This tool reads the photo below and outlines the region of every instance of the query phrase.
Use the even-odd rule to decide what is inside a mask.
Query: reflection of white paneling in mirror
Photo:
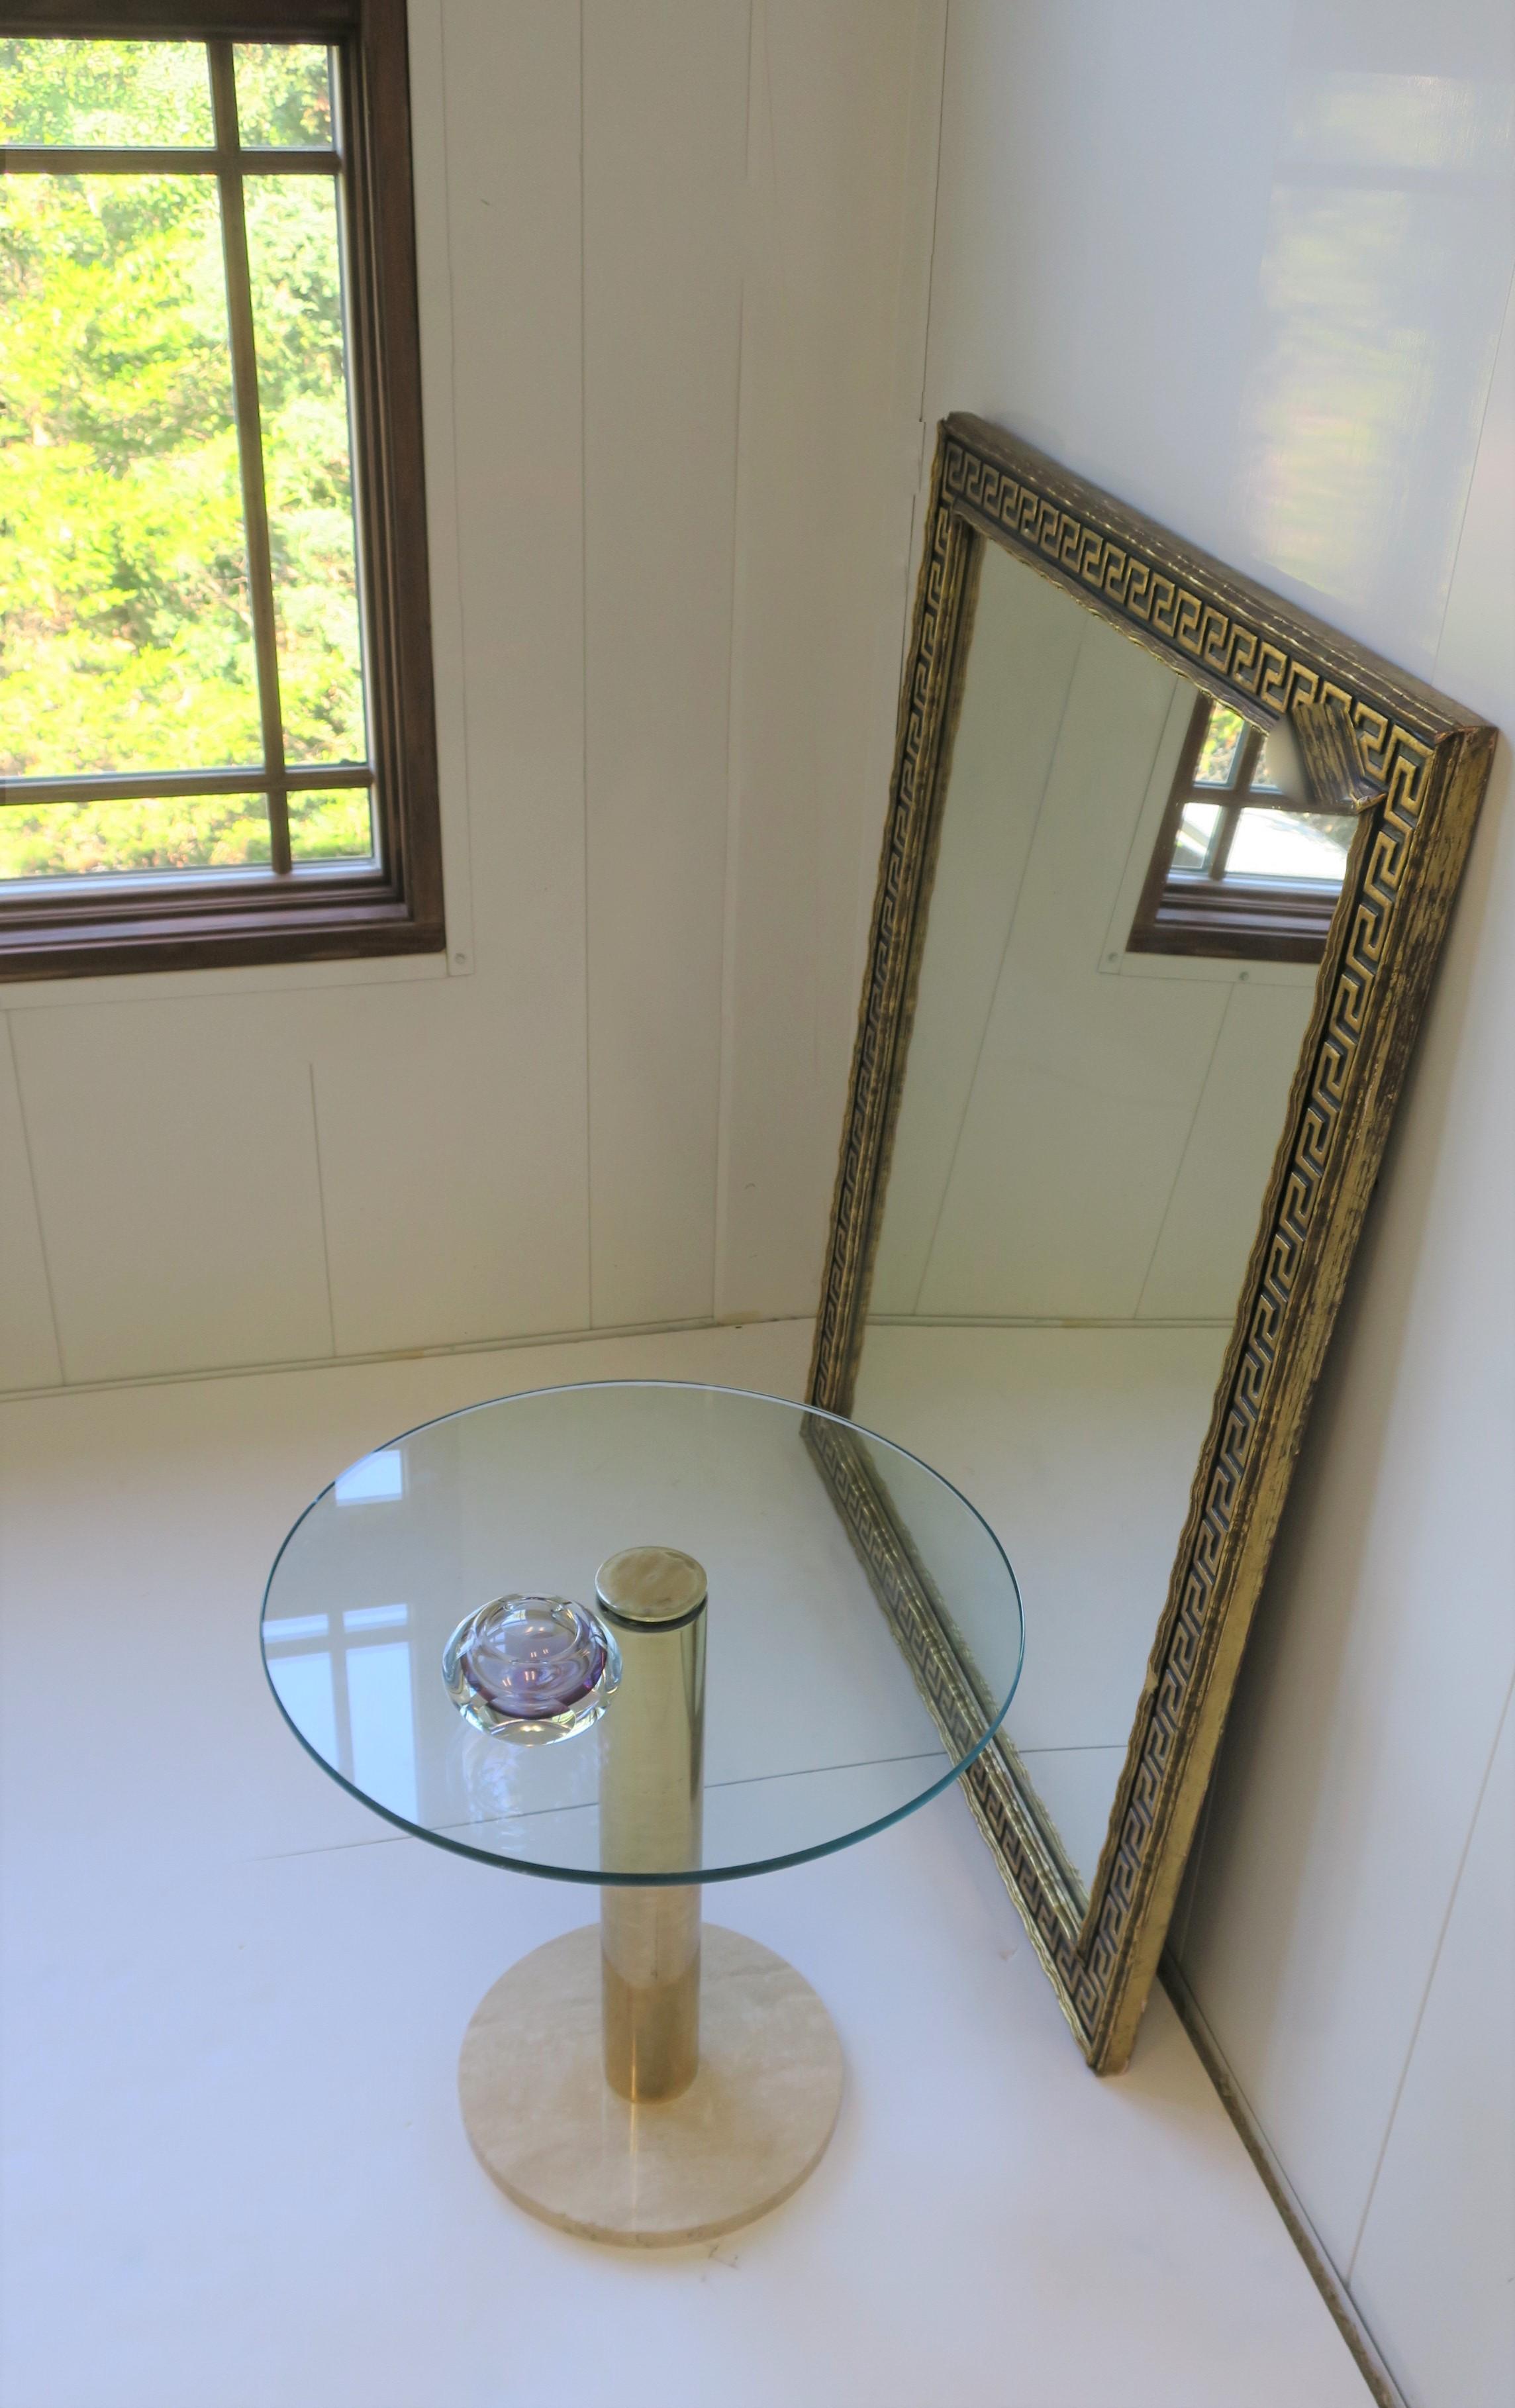
[[[942,1203],[916,1291],[916,1312],[955,1317],[1126,1317],[1135,1312],[1224,1013],[1224,992],[1179,984],[1128,987],[1098,977],[1099,951],[1171,710],[1175,675],[1021,565],[991,552],[983,569],[1036,588],[1043,611],[1071,620],[1079,638],[1077,661],[987,1021],[980,1025],[973,1083],[948,1166]],[[907,1123],[916,1085],[936,1085],[936,1067],[913,1046],[895,1159],[908,1163],[916,1133]],[[960,784],[955,758],[943,827],[943,855],[976,842],[975,811],[954,826]],[[977,672],[1020,685],[1022,669],[979,652],[977,635],[966,681],[971,698]],[[955,935],[934,950],[928,939],[922,999],[956,945]],[[934,911],[932,925],[945,934],[950,924]]]
[[[1234,986],[1137,1307],[1139,1318],[1232,1317],[1283,1120],[1288,1094],[1313,1000],[1310,987],[1246,985]]]
[[[985,547],[854,1408],[857,1419],[916,1450],[960,1484],[1001,1537],[1022,1583],[1028,1619],[1027,1668],[1007,1723],[1073,1869],[1087,1883],[1095,1868],[1312,999],[1312,968],[1151,956],[1141,976],[1122,976],[1125,938],[1193,712],[1193,686],[1022,562]]]
[[[916,1304],[1013,923],[1024,871],[1050,776],[1088,616],[1042,580],[991,548],[982,562],[970,658],[1003,665],[1003,674],[967,677],[954,744],[950,795],[933,886],[929,925],[951,929],[951,943],[928,949],[917,1003],[909,1060],[926,1065],[926,1075],[910,1078],[905,1093],[872,1290],[876,1312],[911,1312]]]
[[[55,1385],[64,1377],[55,1318],[8,1025],[0,1021],[0,1360],[4,1385]]]
[[[1128,886],[1141,876],[1193,707],[1193,688],[1025,566],[993,547],[985,554],[870,1308],[873,1316],[965,1320],[1215,1319],[1232,1314],[1312,996],[1310,968],[1175,959],[1175,977],[1130,982],[1100,976]]]

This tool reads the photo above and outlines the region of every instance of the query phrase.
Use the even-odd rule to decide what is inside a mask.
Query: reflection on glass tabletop
[[[949,1784],[990,1740],[1012,1697],[1022,1656],[1022,1611],[1013,1573],[992,1531],[962,1496],[913,1455],[834,1416],[748,1392],[659,1383],[614,1383],[538,1391],[471,1408],[425,1425],[356,1463],[318,1498],[289,1534],[267,1584],[261,1631],[269,1680],[296,1736],[335,1778],[387,1818],[445,1847],[526,1871],[593,1883],[728,1879],[829,1852],[896,1820]],[[618,1862],[617,1818],[600,1815],[602,1770],[615,1733],[616,1696],[599,1718],[548,1744],[523,1745],[465,1721],[443,1680],[443,1650],[461,1621],[492,1600],[510,1596],[560,1598],[594,1610],[596,1569],[622,1549],[678,1548],[707,1571],[703,1838],[698,1861],[653,1876]],[[971,1727],[945,1742],[836,1504],[821,1458],[839,1456],[866,1481],[945,1610],[980,1704]]]

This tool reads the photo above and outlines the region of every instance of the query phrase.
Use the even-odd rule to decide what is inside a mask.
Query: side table
[[[464,2037],[459,2075],[463,2118],[476,2155],[516,2203],[563,2229],[603,2242],[651,2247],[707,2239],[751,2220],[792,2194],[823,2155],[841,2102],[842,2054],[829,2014],[795,1969],[751,1939],[701,1921],[703,1887],[807,1861],[881,1830],[950,1784],[993,1738],[1020,1677],[1023,1625],[1014,1575],[989,1526],[949,1484],[904,1451],[830,1414],[736,1390],[630,1381],[529,1392],[429,1422],[348,1469],[309,1507],[284,1541],[264,1593],[261,1638],[270,1683],[294,1734],[334,1779],[394,1825],[486,1866],[598,1887],[601,1921],[536,1949],[488,1991]],[[855,1553],[823,1468],[843,1449],[948,1615],[981,1708],[971,1732],[935,1716],[873,1569]]]

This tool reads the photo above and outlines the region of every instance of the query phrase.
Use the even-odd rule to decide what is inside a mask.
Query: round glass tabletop
[[[424,1425],[354,1464],[316,1499],[288,1535],[269,1578],[261,1620],[264,1665],[281,1710],[303,1744],[343,1786],[396,1825],[454,1851],[526,1872],[606,1885],[716,1882],[822,1856],[887,1826],[942,1790],[972,1762],[1005,1715],[1021,1670],[1023,1623],[1014,1575],[993,1534],[962,1495],[913,1455],[835,1416],[749,1392],[662,1383],[611,1383],[537,1391],[474,1407]],[[892,1562],[911,1564],[911,1595],[932,1597],[966,1675],[956,1709],[938,1725],[912,1660]],[[640,1548],[676,1550],[696,1569],[656,1623],[607,1611],[635,1587],[595,1579],[611,1558]],[[509,1686],[524,1670],[542,1703],[529,1730],[510,1727]],[[449,1649],[463,1623],[494,1599],[525,1599],[498,1622]],[[693,1786],[696,1807],[669,1814],[658,1784]],[[468,1681],[507,1699],[503,1716],[479,1707]],[[689,1612],[703,1566],[708,1598]]]

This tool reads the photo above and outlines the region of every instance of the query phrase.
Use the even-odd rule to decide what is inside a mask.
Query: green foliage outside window
[[[0,181],[0,778],[263,766],[231,366],[218,184],[211,175],[9,175]],[[365,749],[335,178],[259,174],[244,180],[286,754],[292,765],[364,760]],[[205,51],[200,45],[39,40],[0,40],[0,138],[25,142],[207,144],[212,137]],[[112,870],[232,867],[268,859],[267,817],[257,796],[0,808],[0,878]],[[324,51],[246,44],[236,50],[243,141],[330,143]],[[364,857],[371,849],[365,792],[289,797],[295,859]]]

